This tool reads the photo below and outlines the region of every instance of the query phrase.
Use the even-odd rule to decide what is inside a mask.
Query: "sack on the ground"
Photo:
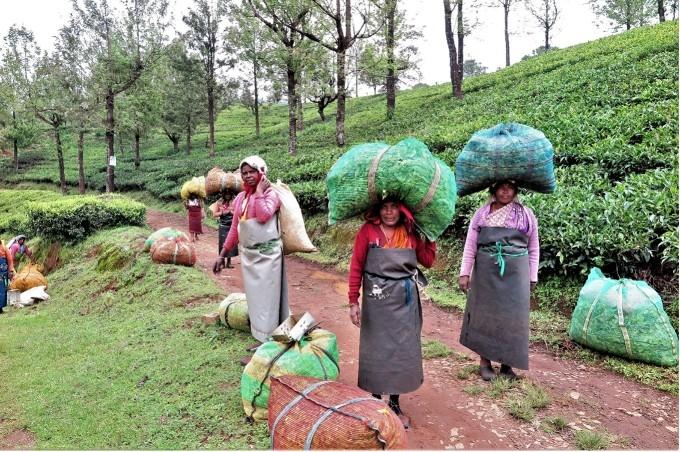
[[[663,307],[661,299],[656,291],[643,281],[624,279],[618,280],[605,277],[599,268],[593,268],[585,284],[580,293],[578,302],[572,315],[569,331],[570,337],[577,342],[591,348],[631,359],[664,366],[674,366],[678,364],[678,338]]]
[[[335,334],[323,329],[315,329],[307,334],[298,342],[285,343],[273,341],[263,343],[256,351],[251,360],[244,369],[241,381],[241,396],[246,416],[256,420],[267,420],[267,408],[270,392],[270,378],[275,376],[292,375],[308,376],[328,380],[336,380],[339,374],[337,342]]]
[[[362,213],[388,196],[394,196],[402,200],[414,215],[416,226],[429,240],[435,240],[450,224],[455,212],[456,194],[456,181],[453,173],[448,165],[433,155],[424,143],[414,138],[408,138],[392,146],[384,143],[367,143],[354,146],[339,158],[330,170],[326,180],[329,202],[329,225]]]
[[[188,241],[188,236],[184,233],[180,231],[170,227],[164,227],[153,232],[146,240],[144,246],[144,251],[149,251],[156,240],[163,238],[173,238],[180,237]]]
[[[21,307],[25,306],[29,306],[33,304],[38,301],[47,301],[50,297],[45,290],[45,286],[37,286],[21,293],[19,299],[17,306]]]
[[[184,201],[189,198],[191,194],[193,194],[201,198],[206,198],[206,191],[205,176],[199,177],[194,177],[190,180],[184,183],[181,189],[181,197]]]
[[[517,123],[502,123],[490,128],[476,131],[456,159],[455,173],[458,195],[463,196],[489,188],[495,181],[511,179],[516,181],[520,187],[542,193],[552,193],[556,187],[553,163],[553,146],[543,133],[531,127]]]
[[[281,237],[283,245],[284,254],[288,254],[298,252],[314,252],[318,250],[312,243],[307,234],[301,209],[294,195],[288,186],[280,181],[271,184],[271,186],[277,193],[281,202],[279,214],[279,218]]]
[[[154,242],[150,250],[150,255],[153,261],[157,263],[182,265],[187,266],[193,266],[197,259],[194,245],[187,240],[181,237],[173,238],[161,238]]]
[[[218,310],[221,322],[228,327],[246,332],[250,332],[250,325],[246,295],[243,293],[232,293],[221,302]]]
[[[221,192],[222,190],[227,189],[237,192],[242,190],[242,185],[243,183],[239,172],[226,172],[219,168],[215,167],[209,171],[205,179],[205,189],[207,195],[213,195]]]
[[[19,290],[23,292],[32,288],[40,286],[48,287],[47,280],[40,271],[39,265],[37,264],[30,263],[17,273],[9,288]]]
[[[280,377],[272,377],[268,422],[271,439],[271,449],[276,450],[349,450],[372,449],[405,449],[407,445],[407,435],[402,423],[385,402],[358,388],[334,381],[325,381],[307,377],[289,375]]]

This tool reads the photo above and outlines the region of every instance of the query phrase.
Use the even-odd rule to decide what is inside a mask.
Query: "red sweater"
[[[350,304],[358,304],[359,292],[362,282],[364,268],[369,248],[369,244],[377,244],[378,247],[382,247],[386,242],[386,238],[379,226],[371,223],[365,223],[360,229],[356,237],[349,272],[349,289],[348,296]],[[427,268],[431,267],[435,261],[436,247],[436,243],[422,240],[417,234],[411,232],[411,247],[415,249],[418,263]]]

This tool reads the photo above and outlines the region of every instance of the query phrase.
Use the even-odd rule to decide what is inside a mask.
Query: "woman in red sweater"
[[[418,389],[423,381],[421,346],[422,317],[418,286],[426,283],[416,264],[429,268],[435,261],[436,243],[424,240],[415,232],[413,216],[410,211],[397,200],[388,198],[366,215],[367,220],[356,236],[349,274],[349,290],[350,316],[352,323],[360,328],[360,344],[358,386],[379,398],[384,394],[390,394],[389,405],[408,429],[411,420],[401,411],[398,395]],[[363,295],[361,308],[359,304],[359,289],[363,285]]]

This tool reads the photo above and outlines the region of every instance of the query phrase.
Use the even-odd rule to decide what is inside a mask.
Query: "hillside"
[[[500,122],[517,121],[542,130],[555,147],[559,189],[552,196],[525,194],[522,199],[535,210],[541,227],[543,275],[583,275],[592,265],[602,266],[608,273],[658,279],[661,287],[677,287],[678,239],[677,232],[678,200],[678,22],[672,21],[538,56],[497,72],[468,79],[464,83],[465,100],[451,100],[448,84],[399,92],[395,119],[386,122],[384,94],[349,101],[346,127],[349,145],[378,139],[393,143],[409,135],[421,139],[450,166],[473,132]],[[264,107],[261,138],[254,137],[254,120],[249,111],[237,106],[221,112],[217,126],[218,157],[210,160],[201,144],[206,137],[204,130],[194,138],[197,149],[189,156],[172,152],[172,143],[161,135],[145,139],[141,167],[135,171],[130,150],[118,155],[116,183],[119,190],[144,190],[164,200],[178,200],[180,184],[191,176],[204,174],[215,165],[233,169],[245,155],[259,154],[269,162],[271,179],[279,178],[290,184],[308,214],[325,210],[324,176],[335,160],[346,150],[334,146],[334,115],[329,114],[326,122],[321,122],[312,104],[305,107],[305,129],[299,133],[299,154],[293,158],[286,153],[287,127],[286,106]],[[1,178],[6,185],[20,181],[56,183],[58,177],[51,142],[46,140],[39,150],[21,152],[22,171],[12,175],[9,158],[0,159]],[[102,130],[89,138],[86,153],[87,184],[91,188],[103,190],[105,173]],[[455,220],[445,238],[453,240],[462,233],[472,210],[482,202],[482,194],[460,199]],[[70,185],[78,183],[74,141],[66,141],[66,176]]]

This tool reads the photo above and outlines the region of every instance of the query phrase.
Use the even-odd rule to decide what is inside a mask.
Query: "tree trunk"
[[[463,0],[457,0],[457,28],[458,48],[457,47],[458,78],[457,79],[459,84],[460,96],[458,97],[462,97],[462,84],[464,76],[463,68],[464,60],[464,54],[463,50],[464,42],[464,36],[463,7]]]
[[[320,102],[318,105],[318,111],[320,118],[322,122],[325,122],[325,116],[324,112],[325,106],[323,102]]]
[[[298,79],[295,80],[298,85],[296,89],[297,107],[297,130],[304,130],[304,119],[303,104],[302,99],[304,94],[300,88]],[[299,88],[299,92],[297,91]]]
[[[296,88],[295,71],[292,60],[292,49],[288,48],[289,55],[287,65],[287,88],[289,117],[289,153],[292,155],[296,155],[297,149],[297,126],[296,113],[297,107]]]
[[[81,120],[80,125],[80,129],[78,135],[78,145],[77,143],[78,151],[78,156],[79,182],[79,191],[80,195],[85,194],[85,186],[84,163],[84,124]]]
[[[110,164],[110,160],[114,155],[114,101],[115,99],[113,91],[110,86],[107,91],[106,100],[106,109],[107,113],[106,124],[107,161],[107,168],[106,191],[108,193],[112,193],[115,189],[115,172],[114,167]]]
[[[394,56],[395,39],[394,35],[395,31],[395,21],[396,7],[397,0],[389,0],[387,6],[387,35],[386,39],[387,61],[386,90],[387,112],[387,119],[389,120],[393,118],[396,105],[396,78]]]
[[[186,134],[187,132],[186,149],[186,155],[190,155],[191,154],[192,146],[191,137],[192,139],[191,126],[191,114],[187,115],[187,127]]]
[[[346,93],[346,51],[349,46],[347,41],[352,32],[351,21],[351,0],[344,0],[345,6],[345,26],[344,35],[338,38],[337,67],[337,89],[338,93],[337,100],[336,131],[336,144],[341,147],[345,145],[345,115]],[[340,0],[336,0],[336,6],[338,15],[340,15]]]
[[[59,174],[60,182],[60,186],[62,194],[66,194],[67,192],[65,175],[64,162],[62,147],[60,136],[59,125],[54,128],[54,135],[58,161]]]
[[[19,167],[18,152],[18,141],[16,137],[13,140],[14,163],[14,167],[15,171],[18,171]],[[13,123],[14,123],[15,131],[15,135],[16,133],[16,115],[15,111],[12,111]]]
[[[664,0],[657,0],[658,7],[659,21],[661,22],[665,22],[665,13]]]
[[[179,151],[179,143],[180,137],[176,136],[173,136],[170,138],[173,144],[173,149],[175,153],[178,153]]]
[[[135,129],[134,140],[134,164],[135,168],[139,168],[140,164],[140,134],[139,129]]]
[[[449,54],[449,64],[452,93],[453,97],[461,98],[462,96],[461,86],[459,78],[458,63],[456,44],[454,40],[453,31],[451,23],[452,9],[451,10],[450,0],[443,0],[445,13],[445,33]]]
[[[260,124],[259,109],[258,86],[257,82],[258,66],[257,59],[254,62],[254,93],[255,111],[256,133],[256,137],[259,138],[260,136]]]
[[[209,150],[210,148],[209,156],[214,158],[215,154],[215,132],[214,125],[215,121],[214,114],[214,92],[213,81],[208,82],[208,111],[209,133],[208,142],[209,140]]]
[[[504,25],[505,45],[506,63],[506,67],[510,65],[510,53],[509,36],[508,23],[509,9],[510,5],[507,1],[504,5]]]

